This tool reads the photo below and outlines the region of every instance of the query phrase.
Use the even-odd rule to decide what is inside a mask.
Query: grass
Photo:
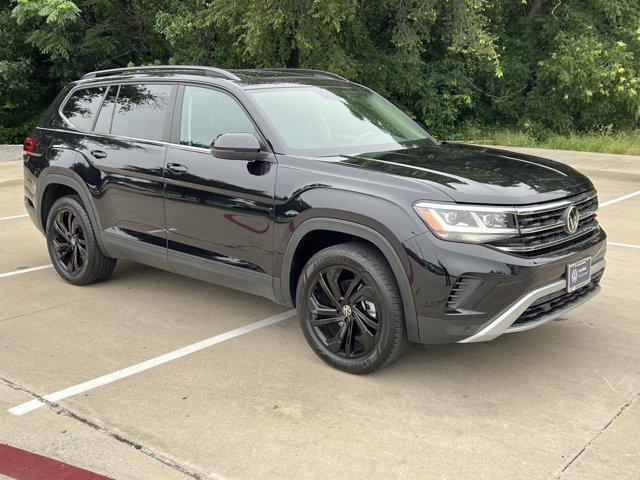
[[[526,132],[509,130],[493,129],[482,130],[476,129],[471,129],[457,139],[478,144],[540,148],[620,154],[640,155],[640,129],[628,132],[611,134],[586,134],[552,135],[539,140]]]

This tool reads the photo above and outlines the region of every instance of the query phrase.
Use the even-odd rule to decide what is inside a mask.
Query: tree
[[[421,0],[4,0],[0,5],[0,141],[15,141],[24,135],[61,86],[91,70],[123,66],[168,63],[189,63],[244,68],[269,66],[318,68],[333,71],[377,90],[425,124],[438,136],[450,136],[467,124],[492,124],[529,129],[535,133],[637,128],[640,115],[640,2],[633,0]]]

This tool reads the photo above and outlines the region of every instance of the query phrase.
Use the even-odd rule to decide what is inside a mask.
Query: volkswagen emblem
[[[575,205],[573,205],[566,209],[563,215],[564,224],[564,228],[565,232],[569,234],[573,234],[577,231],[580,218],[580,213],[578,209]]]
[[[571,280],[573,284],[577,283],[578,279],[578,271],[577,269],[573,269],[571,273]]]

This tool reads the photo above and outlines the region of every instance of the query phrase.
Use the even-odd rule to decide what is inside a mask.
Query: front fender
[[[276,206],[275,221],[278,226],[274,240],[276,248],[276,275],[280,275],[280,267],[277,256],[283,253],[290,243],[292,234],[305,222],[313,218],[329,218],[362,225],[380,233],[399,252],[403,250],[402,242],[423,233],[426,228],[410,205],[405,209],[393,201],[366,193],[325,186],[314,186],[294,194],[285,202]]]
[[[417,216],[388,200],[373,196],[336,189],[313,188],[297,196],[295,202],[289,202],[288,209],[278,209],[281,213],[276,223],[286,226],[277,238],[275,291],[280,302],[292,307],[294,302],[291,296],[291,269],[296,251],[303,238],[311,232],[321,230],[347,234],[364,239],[377,247],[389,262],[398,285],[403,303],[408,336],[411,341],[418,341],[418,334],[416,310],[410,279],[413,278],[412,268],[403,241],[422,233],[424,228]],[[299,207],[308,206],[294,216],[293,205]],[[348,204],[349,210],[344,209]]]

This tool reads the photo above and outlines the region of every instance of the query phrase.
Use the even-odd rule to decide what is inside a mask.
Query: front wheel
[[[65,281],[77,285],[84,285],[105,280],[110,276],[116,264],[116,260],[105,256],[101,250],[88,215],[79,197],[75,196],[60,197],[52,206],[48,216],[46,230],[47,244],[51,260],[56,271]]]
[[[388,264],[382,255],[365,244],[354,242],[329,247],[315,254],[304,267],[298,283],[296,302],[301,328],[309,344],[319,357],[332,366],[350,373],[361,374],[368,373],[387,365],[399,357],[408,343],[401,299],[394,277]]]

